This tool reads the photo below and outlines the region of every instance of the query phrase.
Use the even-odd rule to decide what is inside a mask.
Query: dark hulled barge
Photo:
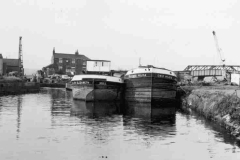
[[[163,68],[159,68],[149,65],[147,66],[139,66],[139,68],[134,69],[127,72],[124,78],[125,86],[125,96],[124,96],[126,101],[143,102],[172,102],[176,100],[177,84],[177,80],[176,76],[173,72],[173,71]]]

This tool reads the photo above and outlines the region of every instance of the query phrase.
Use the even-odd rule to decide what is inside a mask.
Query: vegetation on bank
[[[236,91],[229,95],[226,91],[230,89],[234,91],[232,88],[217,90],[213,92],[213,87],[212,89],[206,88],[202,89],[199,87],[189,86],[191,87],[184,87],[186,94],[183,99],[183,107],[194,110],[201,114],[207,118],[218,122],[230,131],[235,136],[240,138],[240,99],[238,96]]]
[[[1,77],[0,78],[0,82],[20,82],[23,80],[21,78],[12,76],[3,76]]]

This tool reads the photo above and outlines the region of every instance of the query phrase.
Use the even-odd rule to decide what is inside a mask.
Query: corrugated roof
[[[7,66],[19,66],[19,59],[3,59],[3,63],[6,63]]]
[[[91,60],[89,58],[84,55],[77,54],[79,55],[73,54],[59,53],[55,53],[54,56],[54,58],[65,58],[78,59]]]

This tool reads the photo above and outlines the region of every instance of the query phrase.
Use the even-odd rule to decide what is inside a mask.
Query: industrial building
[[[20,74],[21,68],[19,66],[20,60],[18,59],[11,59],[3,58],[2,54],[0,54],[0,75],[7,75],[13,73],[15,73],[17,76],[19,72]]]
[[[225,62],[226,60],[223,55],[222,50],[219,46],[217,37],[215,31],[212,32],[216,46],[217,52],[219,56],[220,61],[220,65],[189,65],[182,71],[175,71],[176,76],[177,74],[178,80],[178,81],[182,81],[194,79],[194,78],[200,81],[202,81],[206,78],[209,77],[216,81],[222,81],[233,82],[239,85],[240,83],[240,65],[226,65]]]
[[[19,62],[20,64],[19,59],[10,59],[4,58],[3,61],[3,72],[4,76],[6,74],[10,74],[8,73],[14,72],[18,74],[19,72],[20,74],[20,69],[19,64]]]
[[[22,37],[19,37],[19,55],[18,59],[13,59],[3,58],[3,56],[4,55],[0,54],[0,75],[7,75],[11,74],[9,75],[23,76],[24,74],[23,62],[22,55]]]

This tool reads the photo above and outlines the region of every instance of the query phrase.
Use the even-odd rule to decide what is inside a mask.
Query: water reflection
[[[117,135],[121,134],[121,132],[119,132],[119,126],[121,129],[122,125],[121,104],[122,103],[116,102],[88,102],[76,100],[72,101],[72,106],[70,110],[70,117],[74,117],[79,119],[79,123],[84,127],[80,128],[81,132],[85,133],[85,144],[88,145],[96,145],[100,147],[106,145],[111,142],[111,138],[112,139]],[[117,145],[119,144],[114,144]]]
[[[226,129],[218,124],[218,123],[208,120],[206,120],[206,118],[193,111],[191,114],[192,117],[190,118],[194,117],[196,119],[197,123],[204,125],[205,129],[212,132],[216,140],[220,142],[224,142],[225,144],[229,144],[233,145],[233,152],[235,152],[236,146],[240,147],[240,145],[239,143],[234,136],[233,136],[228,132],[226,132]]]
[[[163,104],[159,103],[155,104],[149,103],[133,103],[127,102],[125,105],[125,109],[123,122],[125,133],[125,140],[128,141],[135,141],[140,139],[140,144],[138,145],[144,145],[148,147],[149,147],[157,141],[155,140],[161,140],[165,139],[169,137],[175,136],[176,132],[176,128],[175,124],[176,120],[176,107],[174,106],[164,106]]]
[[[71,110],[70,112],[71,116],[76,116],[80,118],[83,116],[87,116],[89,118],[93,118],[95,119],[107,116],[111,116],[115,114],[121,114],[121,103],[119,102],[89,102],[74,100],[72,104]]]
[[[141,103],[127,102],[125,103],[124,114],[127,116],[133,118],[141,118],[145,120],[143,121],[147,121],[151,123],[151,124],[164,123],[175,124],[176,108],[176,106],[167,106],[163,104],[159,103]]]
[[[110,103],[98,102],[86,103],[82,101],[72,101],[71,92],[67,92],[63,89],[43,88],[39,94],[30,94],[7,96],[0,97],[0,144],[1,142],[0,151],[1,159],[28,159],[100,159],[104,158],[113,159],[187,159],[238,159],[240,152],[235,140],[230,137],[225,130],[219,129],[212,123],[199,116],[185,114],[180,112],[176,112],[175,106],[167,106],[162,104],[136,103],[129,103],[124,104],[118,103]]]
[[[62,116],[66,114],[68,115],[71,107],[72,105],[72,92],[66,92],[65,89],[49,89],[48,88],[47,93],[51,95],[51,101],[52,105],[51,110],[52,116]]]
[[[16,133],[16,139],[19,139],[21,123],[22,109],[22,95],[16,95],[18,96],[11,95],[9,96],[4,96],[0,98],[0,121],[2,117],[3,118],[8,117],[8,118],[14,116],[14,125],[15,125],[14,129]],[[0,126],[1,128],[1,124],[0,122]],[[7,116],[8,114],[9,116],[9,117]],[[5,127],[4,125],[3,127]],[[4,115],[1,115],[2,114]]]
[[[17,99],[17,133],[16,138],[19,139],[20,128],[21,120],[21,116],[22,112],[21,114],[22,110],[22,96],[18,96]]]

